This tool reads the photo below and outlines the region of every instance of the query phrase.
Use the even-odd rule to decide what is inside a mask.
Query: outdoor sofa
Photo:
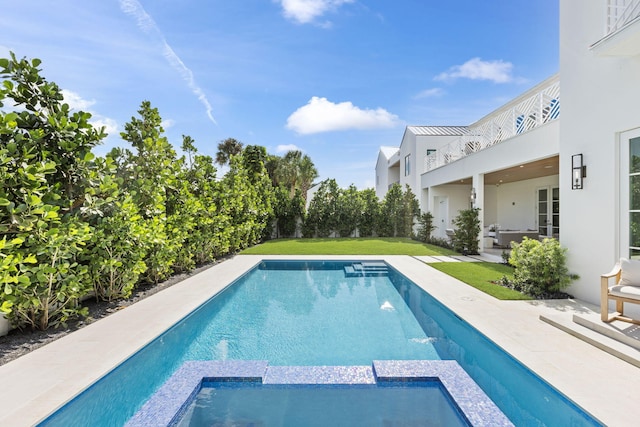
[[[511,242],[521,243],[524,237],[532,239],[539,239],[539,235],[537,230],[496,230],[496,236],[494,240],[494,244],[500,247],[510,247]]]

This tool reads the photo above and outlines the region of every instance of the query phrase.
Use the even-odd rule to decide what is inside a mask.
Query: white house
[[[376,194],[380,199],[384,198],[387,191],[393,184],[398,183],[404,188],[407,183],[418,199],[421,191],[421,176],[425,171],[424,156],[433,153],[451,141],[467,132],[467,128],[463,126],[407,126],[399,148],[381,146],[376,166]],[[427,207],[420,206],[423,210]]]
[[[560,72],[470,126],[465,134],[427,154],[422,147],[416,147],[408,156],[422,157],[419,193],[422,209],[432,211],[437,227],[435,234],[442,237],[459,210],[475,206],[480,208],[485,236],[490,225],[498,225],[505,235],[508,229],[514,237],[532,233],[541,236],[555,236],[568,251],[569,269],[581,276],[568,291],[583,300],[599,304],[599,275],[608,271],[620,257],[640,258],[640,198],[629,190],[640,184],[640,35],[640,0],[560,0]],[[401,172],[404,152],[401,145],[398,154]],[[481,250],[493,240],[480,239]],[[385,193],[377,187],[379,196]]]

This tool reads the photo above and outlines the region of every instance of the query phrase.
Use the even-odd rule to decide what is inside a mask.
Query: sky
[[[40,58],[43,77],[62,88],[66,101],[73,109],[91,112],[95,126],[104,126],[109,135],[94,152],[102,156],[115,146],[129,146],[119,135],[146,99],[159,111],[167,138],[178,151],[184,134],[192,137],[200,154],[215,156],[218,143],[227,138],[265,147],[270,154],[283,155],[289,150],[298,149],[311,157],[322,179],[334,178],[342,188],[354,184],[360,189],[374,187],[376,159],[381,146],[399,146],[406,126],[469,125],[558,71],[558,0],[462,0],[452,1],[418,0],[73,0],[22,0],[19,5],[0,0],[0,57],[7,57],[11,50],[19,58]]]

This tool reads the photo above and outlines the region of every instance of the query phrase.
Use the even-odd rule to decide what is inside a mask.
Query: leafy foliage
[[[108,300],[128,297],[140,282],[159,282],[174,272],[187,270],[258,242],[269,230],[274,216],[275,194],[266,166],[269,158],[263,146],[249,146],[242,150],[242,144],[230,138],[220,147],[227,155],[230,171],[221,180],[217,179],[213,158],[198,154],[193,138],[183,135],[182,150],[186,155],[179,157],[165,136],[159,111],[145,100],[120,135],[132,148],[116,148],[105,157],[96,158],[91,151],[105,136],[103,129],[96,129],[88,122],[91,114],[71,111],[57,86],[40,77],[39,60],[18,60],[12,53],[8,59],[0,59],[0,108],[9,100],[18,110],[13,112],[0,111],[0,309],[16,325],[45,329],[86,313],[80,303],[92,293],[98,298]],[[297,191],[287,207],[298,216],[302,215],[301,193]]]
[[[68,318],[85,313],[79,305],[79,299],[91,289],[87,266],[80,262],[79,256],[92,235],[91,229],[82,217],[91,211],[99,177],[91,150],[105,136],[102,130],[96,130],[88,122],[91,114],[83,112],[71,112],[69,105],[63,102],[63,96],[57,85],[40,76],[39,60],[18,60],[12,52],[9,58],[0,59],[0,75],[4,80],[0,89],[0,107],[9,99],[18,112],[0,112],[0,230],[4,243],[0,254],[3,263],[1,280],[4,285],[0,291],[2,310],[14,324],[26,324],[42,329],[65,322]]]
[[[437,227],[432,223],[434,218],[431,212],[428,211],[421,214],[419,218],[418,240],[425,242],[430,242],[432,238],[431,234]]]
[[[366,189],[360,191],[359,196],[361,200],[362,212],[359,221],[358,228],[360,237],[370,237],[374,236],[380,215],[380,204],[374,189]]]
[[[339,222],[338,211],[338,206],[340,194],[340,190],[335,179],[329,179],[322,182],[310,203],[305,221],[303,227],[303,237],[328,237],[333,233],[337,232]]]
[[[456,227],[455,231],[455,235],[453,239],[453,246],[455,251],[464,254],[478,254],[479,248],[480,221],[479,216],[480,208],[470,208],[472,209],[461,210],[456,218],[454,218],[453,222]]]
[[[552,238],[546,238],[541,242],[534,239],[529,239],[525,237],[521,243],[512,243],[512,249],[509,259],[509,264],[515,268],[512,284],[513,289],[535,297],[554,297],[573,281],[579,278],[577,275],[569,273],[566,263],[566,248],[562,248],[559,242]]]
[[[222,166],[228,164],[233,156],[237,155],[241,153],[243,144],[235,139],[233,138],[228,138],[218,143],[218,150],[216,156],[216,163]]]
[[[380,211],[380,219],[378,229],[378,235],[392,237],[411,237],[413,234],[413,227],[416,217],[420,214],[418,201],[408,185],[407,185],[404,193],[400,184],[396,183],[388,191],[382,203]]]

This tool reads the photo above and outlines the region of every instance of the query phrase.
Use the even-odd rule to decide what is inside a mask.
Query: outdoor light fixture
[[[583,163],[583,154],[576,154],[572,156],[572,189],[583,189],[583,180],[586,176],[586,167]]]
[[[472,207],[475,205],[476,199],[476,192],[475,188],[471,188],[470,199],[470,200]]]

